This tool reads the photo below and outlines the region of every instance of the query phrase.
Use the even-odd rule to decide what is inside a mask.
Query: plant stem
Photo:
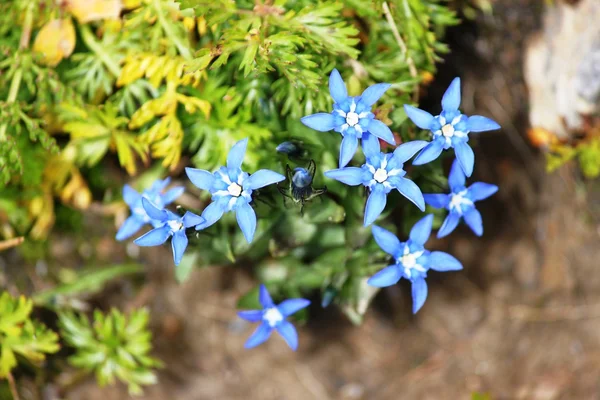
[[[8,379],[9,386],[13,399],[14,400],[20,400],[16,385],[14,378],[10,372],[9,372],[7,376],[7,381]]]
[[[399,32],[388,5],[387,2],[384,1],[382,5],[384,14],[385,14],[387,21],[398,44],[405,58],[409,68],[410,73],[413,78],[417,78],[417,70],[413,60],[410,56],[406,45]]]
[[[89,25],[80,25],[80,31],[81,35],[84,42],[89,49],[97,55],[107,68],[114,76],[118,78],[121,74],[121,70],[119,64],[113,60],[110,56],[96,40],[90,29]]]
[[[158,20],[164,31],[166,35],[174,44],[177,48],[181,56],[187,60],[191,60],[192,56],[189,50],[185,45],[175,33],[167,21],[163,13],[160,0],[153,0],[153,4],[157,14]]]
[[[34,2],[30,2],[32,3],[27,7],[24,22],[23,29],[19,44],[19,50],[26,49],[29,45],[33,23],[33,10]],[[5,104],[11,104],[15,102],[17,97],[20,86],[22,80],[23,72],[21,68],[18,68],[15,72],[12,78],[8,96]],[[0,142],[6,141],[6,132],[8,127],[7,123],[0,125]]]

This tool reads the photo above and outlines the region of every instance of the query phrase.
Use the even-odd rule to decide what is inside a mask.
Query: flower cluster
[[[452,232],[462,217],[470,228],[479,236],[483,233],[482,215],[474,208],[474,202],[489,197],[498,190],[497,186],[479,182],[465,188],[465,179],[472,174],[474,166],[474,152],[468,144],[469,132],[482,132],[501,128],[496,122],[483,116],[466,116],[459,111],[461,99],[460,78],[455,78],[444,94],[442,100],[442,112],[436,116],[410,105],[403,106],[407,115],[419,128],[431,131],[431,142],[419,140],[401,144],[391,153],[380,152],[379,139],[395,146],[393,134],[371,111],[371,106],[392,86],[388,84],[376,84],[365,90],[361,96],[349,97],[344,83],[338,71],[334,69],[329,80],[330,93],[334,103],[332,113],[318,113],[302,118],[302,122],[308,127],[321,131],[335,130],[343,136],[340,151],[339,168],[325,172],[325,176],[351,186],[364,185],[369,191],[364,214],[364,226],[370,225],[382,214],[387,202],[387,195],[395,189],[424,212],[426,203],[435,208],[446,208],[449,212],[437,236],[442,237]],[[442,252],[430,252],[423,247],[431,233],[433,216],[429,215],[414,225],[407,242],[402,242],[388,231],[375,225],[372,230],[375,240],[383,250],[394,258],[394,264],[380,271],[368,280],[368,284],[378,287],[393,285],[403,277],[411,282],[414,314],[421,308],[427,297],[426,275],[428,270],[446,271],[463,269],[461,263],[450,255]],[[422,165],[437,159],[443,151],[454,147],[456,156],[449,178],[450,194],[423,194],[417,185],[406,177],[405,163],[418,153],[411,164]],[[346,166],[354,156],[360,138],[366,162],[360,167]]]
[[[339,168],[324,172],[325,176],[351,186],[363,185],[369,192],[364,214],[364,226],[372,225],[386,208],[388,193],[396,190],[424,212],[426,203],[433,207],[448,209],[448,215],[438,233],[438,237],[446,236],[453,231],[462,217],[477,236],[483,233],[482,217],[473,204],[492,195],[498,190],[497,186],[480,182],[465,187],[466,178],[473,172],[474,156],[468,142],[470,132],[479,132],[500,128],[495,122],[482,116],[466,116],[460,113],[460,80],[456,77],[442,98],[442,114],[436,116],[409,105],[404,107],[408,116],[419,128],[431,130],[431,141],[418,140],[403,143],[387,154],[381,151],[380,140],[396,147],[393,133],[384,123],[375,118],[372,107],[392,85],[386,83],[375,84],[356,97],[349,96],[340,74],[334,69],[328,82],[333,104],[333,112],[309,115],[300,120],[307,126],[322,132],[333,130],[341,134],[342,138],[339,155]],[[213,172],[194,168],[186,168],[186,175],[195,186],[210,193],[211,201],[199,215],[192,212],[176,213],[164,208],[182,194],[184,188],[178,187],[163,192],[170,180],[157,181],[141,195],[126,184],[122,196],[131,209],[131,215],[119,229],[116,239],[123,240],[133,235],[146,223],[154,228],[134,241],[139,246],[162,246],[170,237],[175,265],[180,263],[192,235],[213,225],[226,213],[234,212],[239,226],[248,243],[253,241],[257,225],[257,216],[252,206],[256,190],[286,180],[286,176],[265,168],[250,174],[241,169],[249,139],[236,142],[229,152],[226,165]],[[427,271],[451,271],[463,269],[461,263],[451,255],[440,251],[429,251],[424,247],[431,234],[433,217],[430,213],[414,225],[406,242],[402,242],[392,233],[376,225],[371,228],[375,241],[394,262],[368,279],[368,284],[377,287],[391,286],[403,278],[411,282],[414,314],[422,307],[427,297]],[[263,310],[240,311],[238,315],[249,322],[261,322],[244,347],[251,348],[265,342],[275,329],[294,351],[298,345],[298,336],[294,326],[285,318],[310,305],[306,299],[287,299],[276,306],[264,285],[260,285],[259,298]],[[433,161],[445,150],[454,148],[456,155],[448,180],[451,194],[422,194],[421,190],[407,175],[405,165],[414,155],[413,165],[421,165]],[[302,204],[326,192],[326,188],[316,189],[312,185],[317,166],[312,159],[306,168],[286,169],[288,188],[277,187],[284,196]],[[284,142],[275,150],[299,158],[302,152],[294,142]],[[359,140],[366,160],[361,166],[348,166],[357,151]]]

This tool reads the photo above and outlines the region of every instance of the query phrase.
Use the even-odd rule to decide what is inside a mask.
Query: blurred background
[[[0,399],[145,399],[209,400],[404,399],[600,399],[600,276],[597,272],[600,205],[600,119],[600,4],[597,0],[313,1],[59,1],[18,0],[0,2],[0,161],[4,187],[0,193]],[[336,167],[338,134],[311,131],[297,123],[301,116],[330,109],[326,79],[334,66],[340,70],[353,94],[378,81],[394,84],[374,113],[391,127],[399,142],[427,136],[407,123],[401,104],[414,104],[435,114],[440,111],[440,99],[453,77],[462,77],[462,112],[492,117],[503,130],[479,134],[470,141],[477,157],[472,180],[497,184],[500,192],[480,205],[486,233],[479,239],[463,225],[450,237],[430,240],[429,246],[451,253],[463,262],[464,272],[429,275],[429,299],[417,316],[411,313],[410,286],[406,281],[372,294],[359,285],[381,259],[368,254],[370,238],[360,227],[362,209],[339,199],[354,194],[327,182],[331,195],[299,216],[299,209],[283,209],[286,217],[273,229],[268,216],[258,230],[284,237],[294,235],[296,242],[260,240],[249,249],[236,246],[235,221],[192,245],[192,256],[175,269],[170,247],[143,248],[115,240],[115,233],[129,212],[119,192],[126,182],[141,190],[156,178],[168,176],[188,191],[175,204],[200,211],[209,199],[191,186],[182,169],[187,166],[210,169],[222,164],[230,145],[244,137],[252,137],[245,164],[249,171],[264,167],[282,171],[288,159],[273,150],[278,143],[298,138],[317,163],[316,187],[325,184],[321,171]],[[277,297],[307,296],[314,304],[299,319],[300,350],[292,352],[278,336],[252,351],[242,346],[255,327],[236,317],[236,309],[252,303],[259,281],[267,282]],[[443,186],[451,156],[413,175],[423,190]],[[404,233],[420,215],[399,197],[390,202],[388,217]],[[326,309],[319,305],[326,292],[335,299]],[[320,242],[316,255],[308,250]],[[444,216],[436,213],[437,227]]]

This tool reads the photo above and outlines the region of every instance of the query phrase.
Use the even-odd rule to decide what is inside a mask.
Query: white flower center
[[[469,199],[464,197],[467,191],[463,191],[459,193],[452,194],[451,200],[449,204],[449,209],[453,210],[451,209],[458,211],[456,212],[462,213],[462,205],[470,205],[474,203]]]
[[[283,320],[283,316],[279,310],[275,307],[273,307],[266,310],[263,315],[263,320],[267,322],[271,328],[272,327],[273,327]]]
[[[382,183],[386,181],[388,177],[387,171],[385,169],[381,168],[378,168],[374,174],[374,178],[378,183]]]
[[[426,269],[422,265],[418,264],[417,260],[425,251],[419,251],[412,253],[408,252],[410,251],[408,247],[406,247],[402,256],[398,258],[398,262],[401,263],[405,274],[408,278],[412,278],[412,271],[426,272]]]
[[[415,254],[413,253],[408,253],[410,254],[403,255],[400,260],[400,261],[403,265],[406,268],[414,268],[417,263],[417,258]]]
[[[167,223],[167,224],[173,232],[175,232],[180,231],[183,227],[183,223],[179,221],[175,220],[169,220]]]
[[[358,123],[359,119],[359,115],[357,113],[353,112],[349,112],[346,116],[346,123],[350,126],[354,126]]]
[[[452,137],[454,134],[455,130],[453,125],[451,124],[446,124],[441,128],[442,132],[442,134],[446,137]]]
[[[238,184],[234,182],[229,185],[227,190],[229,194],[235,197],[239,197],[241,195],[242,191],[242,187]]]

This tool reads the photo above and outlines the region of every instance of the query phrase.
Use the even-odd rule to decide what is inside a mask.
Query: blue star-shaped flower
[[[481,215],[474,205],[474,202],[488,198],[498,191],[498,186],[482,182],[476,182],[467,188],[465,185],[466,178],[457,161],[455,160],[452,165],[448,180],[451,191],[449,194],[425,194],[424,199],[426,203],[435,208],[445,208],[450,211],[438,232],[437,237],[440,238],[450,234],[457,226],[462,217],[477,237],[483,235],[483,225]]]
[[[365,164],[360,167],[346,167],[325,172],[325,176],[334,179],[351,186],[363,185],[371,189],[366,205],[364,219],[364,226],[371,225],[386,207],[387,196],[394,188],[424,212],[425,204],[419,187],[412,181],[404,177],[406,173],[403,168],[403,164],[407,161],[417,152],[427,145],[427,141],[414,141],[405,143],[397,147],[393,153],[386,154],[381,152],[377,138],[371,136],[363,142],[363,149],[366,159]]]
[[[343,136],[342,144],[340,149],[339,168],[346,166],[355,154],[358,144],[358,139],[363,139],[371,134],[395,146],[395,140],[392,132],[384,123],[374,118],[371,108],[391,85],[386,83],[375,84],[366,89],[361,96],[354,97],[348,96],[346,87],[338,71],[334,69],[330,75],[329,84],[330,94],[334,101],[332,113],[319,113],[303,117],[301,120],[303,124],[313,129],[323,132],[334,130]]]
[[[433,135],[432,140],[413,161],[413,165],[420,165],[428,163],[438,158],[442,151],[450,148],[454,148],[461,167],[466,176],[471,176],[474,164],[474,152],[468,144],[469,132],[481,132],[500,129],[500,125],[486,117],[476,115],[468,117],[458,110],[461,101],[460,78],[456,77],[451,83],[442,98],[442,111],[440,115],[434,116],[424,110],[408,105],[403,105],[408,116],[419,128],[431,131]]]
[[[204,222],[203,218],[189,211],[182,217],[168,210],[160,209],[145,198],[142,198],[142,205],[148,216],[157,222],[157,226],[152,230],[135,240],[134,243],[140,246],[156,246],[161,245],[170,237],[172,237],[171,242],[175,266],[180,264],[184,252],[188,244],[188,239],[184,229],[192,227]]]
[[[227,160],[227,167],[221,167],[213,173],[205,170],[190,168],[186,168],[186,173],[193,184],[199,188],[210,192],[212,196],[212,202],[204,209],[202,216],[206,221],[196,226],[197,230],[205,229],[218,221],[225,212],[235,211],[238,224],[249,244],[254,236],[257,223],[256,215],[250,204],[252,200],[252,191],[285,180],[284,176],[271,170],[263,169],[257,171],[251,175],[242,171],[241,167],[248,142],[247,138],[236,143],[229,152]]]
[[[394,258],[395,263],[383,269],[370,278],[367,282],[370,286],[383,287],[394,285],[402,278],[408,279],[411,283],[413,304],[413,313],[417,312],[423,305],[427,297],[428,290],[425,278],[429,269],[437,271],[447,271],[462,270],[462,265],[456,258],[444,252],[426,250],[424,246],[430,235],[434,215],[430,214],[418,221],[410,231],[409,240],[402,242],[392,233],[378,226],[373,226],[372,230],[375,241],[383,250]]]
[[[274,304],[265,286],[260,284],[259,295],[259,300],[264,309],[256,310],[242,311],[238,312],[238,316],[250,322],[261,322],[258,328],[249,338],[245,344],[245,348],[252,348],[261,344],[269,338],[274,328],[282,336],[292,350],[296,351],[298,344],[298,336],[295,328],[286,318],[309,305],[311,301],[304,299],[289,299],[284,301],[278,305]]]
[[[125,240],[137,232],[144,225],[149,223],[156,227],[157,221],[152,220],[145,211],[142,205],[142,198],[146,198],[161,208],[169,204],[181,195],[184,191],[184,187],[176,187],[171,189],[164,193],[162,192],[170,182],[170,177],[163,180],[156,180],[152,185],[150,189],[144,190],[141,195],[130,186],[126,184],[123,188],[123,199],[130,208],[131,214],[124,222],[119,229],[116,235],[116,239],[120,241]]]

